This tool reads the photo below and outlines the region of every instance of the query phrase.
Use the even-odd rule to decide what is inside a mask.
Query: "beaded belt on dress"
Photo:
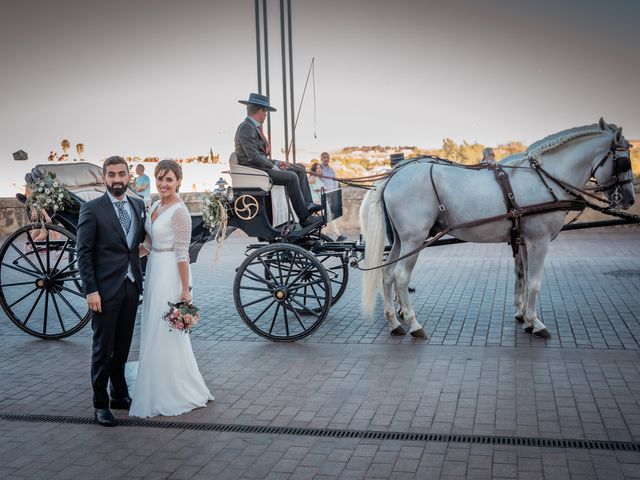
[[[153,250],[151,251],[156,252],[161,252],[159,253],[166,252],[174,252],[174,248],[155,248],[155,247],[151,249]]]

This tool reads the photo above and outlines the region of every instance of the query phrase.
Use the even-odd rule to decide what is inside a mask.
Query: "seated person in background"
[[[494,150],[492,148],[488,147],[483,150],[483,157],[481,161],[481,163],[494,163],[496,162]]]
[[[321,210],[321,206],[313,203],[310,189],[305,168],[303,166],[270,159],[270,146],[262,128],[268,112],[277,110],[270,106],[268,97],[255,93],[251,93],[247,101],[242,100],[238,102],[247,105],[247,116],[237,129],[235,136],[235,150],[239,164],[259,169],[265,171],[276,185],[284,185],[286,189],[301,226],[305,227],[313,223],[312,213]]]

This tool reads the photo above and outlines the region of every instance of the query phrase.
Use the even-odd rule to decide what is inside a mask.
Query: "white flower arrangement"
[[[202,215],[204,224],[208,230],[212,233],[214,239],[219,245],[214,258],[214,262],[218,257],[224,241],[227,228],[228,218],[226,203],[221,200],[219,196],[211,192],[205,192],[202,202]]]
[[[71,197],[66,189],[55,180],[56,176],[54,172],[45,172],[42,177],[35,181],[28,184],[27,189],[31,192],[26,201],[25,206],[35,214],[40,221],[48,221],[45,212],[53,213],[54,214],[63,211],[66,207],[72,203]]]

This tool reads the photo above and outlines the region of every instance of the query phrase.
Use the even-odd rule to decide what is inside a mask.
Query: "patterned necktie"
[[[116,201],[115,204],[117,209],[120,222],[124,230],[125,234],[128,234],[131,226],[132,221],[130,215],[124,207],[125,201]]]
[[[266,145],[265,148],[265,152],[268,157],[270,154],[270,145],[264,133],[262,125],[258,125],[260,126],[258,128],[260,132],[262,137],[264,140]]]

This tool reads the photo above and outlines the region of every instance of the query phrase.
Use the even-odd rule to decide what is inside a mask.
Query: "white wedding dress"
[[[164,314],[169,308],[168,302],[175,303],[179,301],[182,288],[177,262],[188,259],[188,250],[191,234],[191,216],[182,201],[170,206],[151,222],[151,215],[158,206],[158,201],[151,208],[144,227],[151,240],[151,248],[146,269],[140,337],[140,354],[129,416],[148,417],[160,415],[171,416],[179,415],[199,407],[203,407],[214,398],[208,389],[198,368],[192,349],[189,335],[175,330],[170,331],[168,323],[162,319]],[[135,376],[135,365],[128,374]]]

